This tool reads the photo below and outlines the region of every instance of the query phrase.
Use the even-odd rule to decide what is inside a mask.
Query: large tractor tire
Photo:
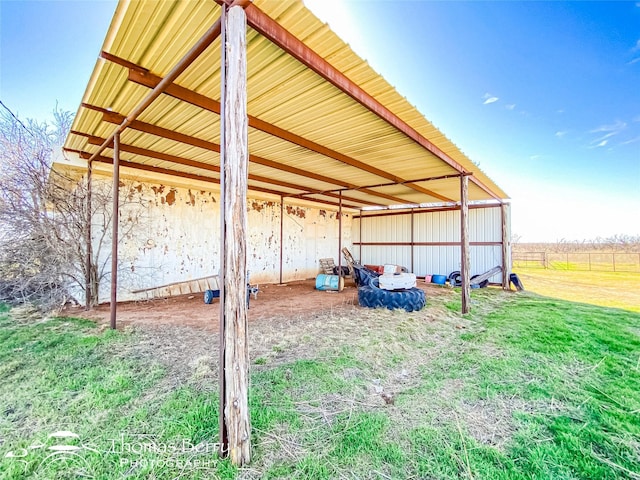
[[[408,312],[420,310],[426,305],[426,297],[424,291],[418,288],[414,288],[403,290],[395,290],[395,291],[380,289],[378,285],[378,280],[377,278],[370,281],[368,285],[365,285],[358,288],[358,300],[360,305],[365,307],[372,308],[383,307],[389,309],[403,309]]]

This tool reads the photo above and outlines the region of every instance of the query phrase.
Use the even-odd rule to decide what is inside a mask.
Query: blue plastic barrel
[[[432,275],[431,280],[432,283],[437,284],[443,285],[446,283],[447,277],[448,276],[442,275]]]
[[[337,275],[319,274],[316,278],[316,283],[315,285],[316,289],[324,291],[328,290],[339,291],[343,290],[344,284],[344,279]]]

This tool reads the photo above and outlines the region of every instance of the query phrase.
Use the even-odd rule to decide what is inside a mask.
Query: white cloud
[[[515,104],[508,104],[504,106],[506,107],[505,108],[509,110],[514,110],[516,106]]]
[[[541,155],[532,155],[528,158],[533,161],[540,159],[538,158],[541,158]]]
[[[499,98],[495,96],[488,93],[485,93],[485,95],[483,97],[484,100],[483,105],[491,104],[496,102],[500,99]]]
[[[565,131],[557,131],[555,134],[556,137],[558,138],[562,138],[569,132]]]
[[[640,51],[640,39],[638,39],[635,45],[635,46],[630,50],[634,52],[636,51]]]
[[[628,62],[627,61],[627,65],[632,65],[636,63],[640,62],[640,57],[638,57],[634,59]]]
[[[595,128],[590,131],[590,133],[609,132],[616,132],[613,134],[616,134],[623,130],[627,125],[625,122],[618,120],[613,124],[604,124]]]
[[[602,141],[596,145],[596,148],[603,147],[607,145],[608,144],[608,140],[604,140]]]
[[[640,136],[634,138],[620,143],[620,145],[626,145],[638,142],[640,141]]]

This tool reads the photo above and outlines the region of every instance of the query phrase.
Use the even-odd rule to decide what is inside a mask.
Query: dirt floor
[[[259,292],[256,299],[250,297],[249,322],[286,317],[291,318],[305,316],[309,314],[330,313],[335,310],[357,307],[357,289],[351,280],[347,279],[344,290],[340,292],[315,290],[315,280],[297,281],[282,285],[272,284],[259,286]],[[186,326],[218,331],[219,300],[215,299],[211,305],[204,304],[202,292],[151,300],[122,303],[118,305],[117,314],[118,329],[133,325],[165,325]],[[103,304],[88,312],[80,310],[77,315],[98,321],[99,324],[109,324],[110,304]],[[439,291],[440,287],[423,284],[419,282],[419,286],[432,293]],[[72,315],[76,312],[70,311],[65,313]]]

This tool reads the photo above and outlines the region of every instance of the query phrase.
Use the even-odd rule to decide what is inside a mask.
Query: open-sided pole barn
[[[495,225],[494,216],[473,215],[483,201],[498,210],[499,222],[490,242],[503,268],[503,284],[507,281],[509,249],[507,195],[399,94],[297,0],[244,0],[120,1],[95,68],[64,148],[70,165],[91,172],[90,179],[112,176],[117,194],[121,176],[152,186],[155,194],[171,187],[158,206],[164,219],[180,217],[175,196],[185,195],[191,207],[206,196],[219,204],[218,223],[208,210],[185,226],[179,241],[194,248],[215,244],[219,250],[223,294],[221,298],[221,442],[236,464],[249,461],[249,428],[247,398],[246,289],[247,249],[261,249],[260,242],[251,239],[252,219],[247,197],[264,201],[256,210],[257,228],[279,237],[277,242],[261,247],[278,256],[280,266],[269,278],[275,281],[318,269],[312,251],[301,268],[288,269],[284,252],[294,236],[285,237],[285,210],[298,212],[300,230],[318,227],[295,238],[300,250],[317,241],[320,230],[338,228],[337,238],[325,239],[340,260],[340,249],[346,235],[359,241],[345,244],[359,249],[361,262],[375,263],[383,253],[370,247],[386,246],[388,256],[405,247],[385,239],[365,239],[361,233],[374,216],[379,222],[377,233],[383,235],[402,205],[410,220],[406,232],[415,270],[419,274],[437,273],[434,257],[441,248],[456,247],[460,258],[451,256],[442,266],[463,271],[463,313],[469,309],[469,273],[478,269],[470,250],[484,241],[473,237]],[[116,318],[116,295],[125,289],[117,283],[118,223],[123,221],[116,194],[114,203],[112,290],[112,326]],[[458,228],[440,242],[425,220],[441,213],[445,216],[430,226],[442,229],[453,211],[459,215]],[[177,240],[176,229],[165,227],[162,241]],[[203,234],[208,223],[217,223],[214,241]],[[193,251],[179,251],[184,263],[193,260]],[[332,222],[320,225],[320,218],[337,210]],[[304,220],[306,210],[319,221]],[[423,250],[431,248],[431,261]],[[474,226],[469,232],[470,211]]]

